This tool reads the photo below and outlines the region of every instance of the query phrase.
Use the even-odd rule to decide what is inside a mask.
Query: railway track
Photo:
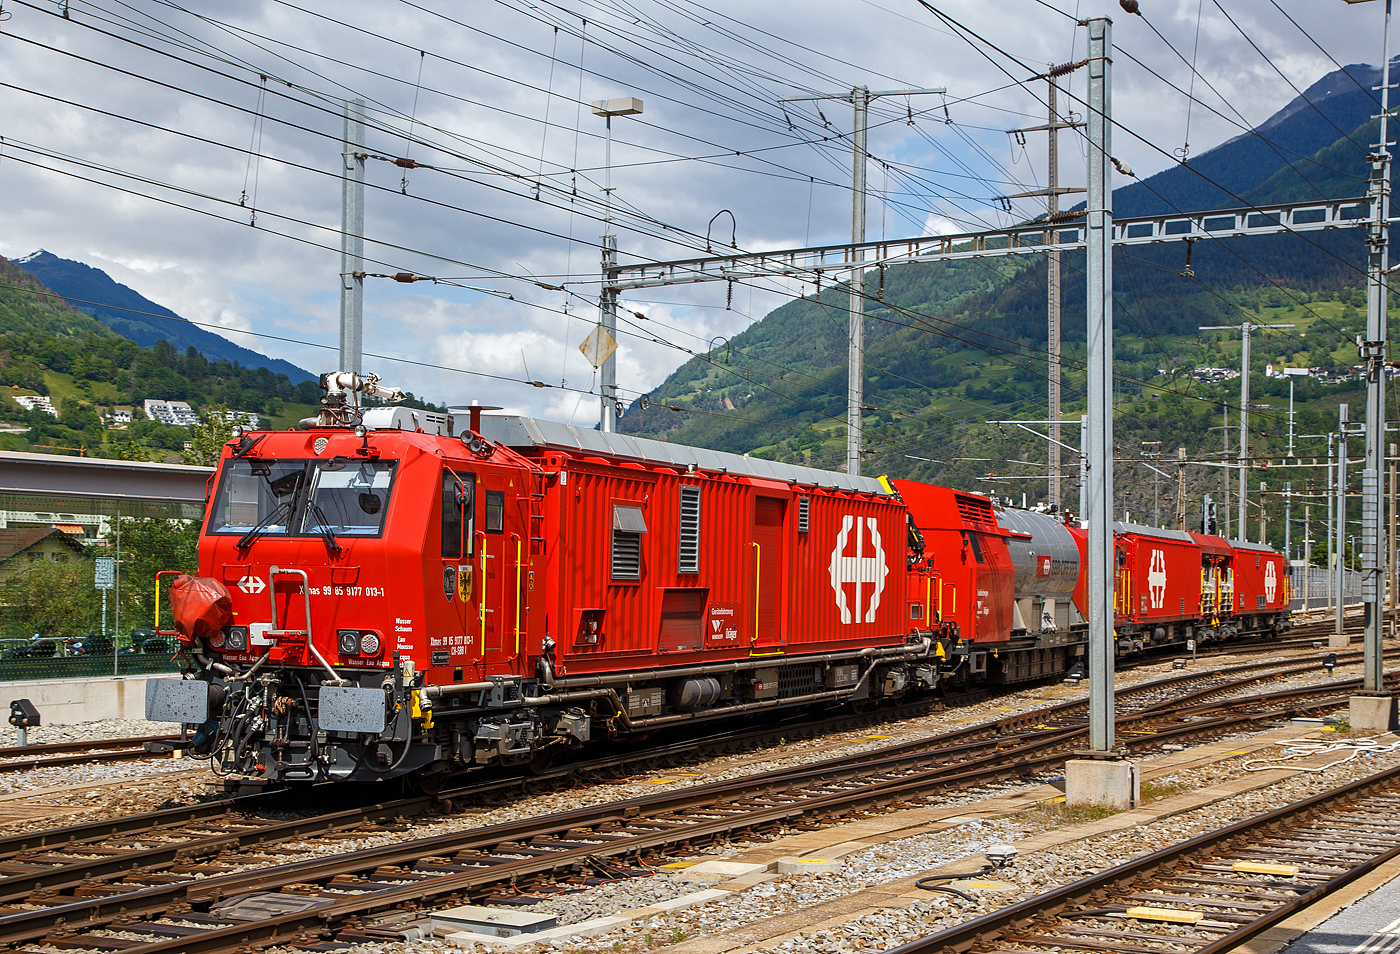
[[[173,747],[180,739],[174,735],[151,735],[78,742],[70,742],[0,748],[0,774],[97,762],[114,762],[166,757],[171,751],[161,751],[160,747]],[[1313,638],[1306,635],[1283,640],[1246,641],[1208,647],[1201,651],[1202,658],[1217,654],[1231,654],[1255,648],[1287,650],[1310,648]],[[988,690],[974,690],[935,701],[923,705],[952,704],[984,698]],[[883,713],[875,713],[869,721],[890,721],[909,717],[909,706]],[[1120,670],[1127,670],[1136,665],[1156,665],[1159,657],[1119,660]],[[795,731],[800,725],[814,725],[799,718],[785,721],[778,727],[789,727]]]
[[[79,846],[78,856],[41,849],[14,854],[0,866],[0,901],[45,906],[12,913],[0,909],[0,936],[14,942],[39,940],[62,947],[125,949],[144,953],[169,950],[220,951],[305,940],[331,926],[343,941],[356,939],[382,913],[486,898],[509,883],[543,891],[602,872],[611,877],[648,874],[647,863],[660,853],[792,825],[822,824],[868,811],[940,797],[950,789],[1054,768],[1082,744],[1085,728],[1040,722],[1040,728],[1016,729],[1019,718],[971,727],[857,756],[559,814],[282,864],[277,854],[257,854],[275,840],[339,831],[363,838],[402,832],[410,800],[311,820],[215,825],[203,841],[151,846],[149,834],[123,854],[118,846]],[[1278,716],[1279,705],[1296,710],[1336,706],[1343,697],[1335,694],[1301,704],[1275,693],[1267,712],[1224,711],[1182,722],[1166,701],[1120,717],[1129,748],[1147,748],[1171,740],[1217,737]],[[1072,721],[1074,702],[1051,708]],[[122,935],[112,939],[101,932],[116,926]]]
[[[1194,838],[894,949],[893,954],[940,954],[965,951],[1014,952],[1127,951],[1136,954],[1223,954],[1393,858],[1400,857],[1400,834],[1390,822],[1400,810],[1400,766],[1319,795]]]
[[[153,751],[146,746],[172,746],[180,741],[176,735],[152,735],[79,742],[50,743],[39,745],[17,746],[0,749],[0,773],[28,771],[42,768],[64,766],[94,762],[111,762],[150,758],[170,757],[171,751]]]

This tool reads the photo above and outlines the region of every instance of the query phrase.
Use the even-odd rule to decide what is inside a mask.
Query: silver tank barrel
[[[1006,540],[1015,572],[1015,597],[1070,598],[1080,576],[1080,554],[1073,538],[1064,525],[1062,515],[1011,509],[998,509],[996,514],[999,524],[1012,532],[1030,535],[1029,539],[1022,537],[1010,537]],[[1046,556],[1049,560],[1048,573],[1044,565]]]

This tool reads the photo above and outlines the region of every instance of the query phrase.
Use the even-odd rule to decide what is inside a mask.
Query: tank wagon
[[[469,767],[543,762],[596,740],[637,738],[662,726],[836,703],[865,707],[978,682],[1011,683],[1061,676],[1084,655],[1084,531],[1057,514],[998,508],[985,496],[909,481],[860,477],[468,408],[440,414],[398,406],[361,407],[361,397],[403,398],[374,377],[342,372],[322,377],[324,411],[291,431],[235,431],[219,461],[200,538],[198,570],[169,584],[184,678],[149,682],[147,716],[190,724],[194,751],[223,773],[274,783],[411,777],[426,789]],[[1272,551],[1158,531],[1178,579],[1158,602],[1147,528],[1120,528],[1120,652],[1187,637],[1280,629],[1286,617],[1286,584]]]

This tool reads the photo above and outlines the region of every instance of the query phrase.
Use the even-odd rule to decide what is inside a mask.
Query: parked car
[[[4,652],[4,658],[10,659],[31,658],[46,658],[60,655],[60,643],[52,639],[35,639],[28,643],[12,647]]]
[[[112,655],[114,650],[113,637],[104,634],[92,633],[80,640],[74,641],[70,644],[70,649],[73,654],[84,655]]]
[[[163,636],[155,635],[143,639],[140,645],[141,652],[147,654],[164,654],[169,655],[172,651],[169,640]]]

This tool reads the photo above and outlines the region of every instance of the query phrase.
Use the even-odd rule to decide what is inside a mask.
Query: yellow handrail
[[[756,542],[750,542],[755,551],[755,615],[754,628],[751,638],[751,645],[756,643],[759,633],[760,604],[761,590],[761,545]]]
[[[515,657],[518,658],[520,653],[521,622],[520,618],[521,598],[521,584],[522,566],[521,562],[522,552],[522,542],[517,536],[516,545],[515,606]]]

